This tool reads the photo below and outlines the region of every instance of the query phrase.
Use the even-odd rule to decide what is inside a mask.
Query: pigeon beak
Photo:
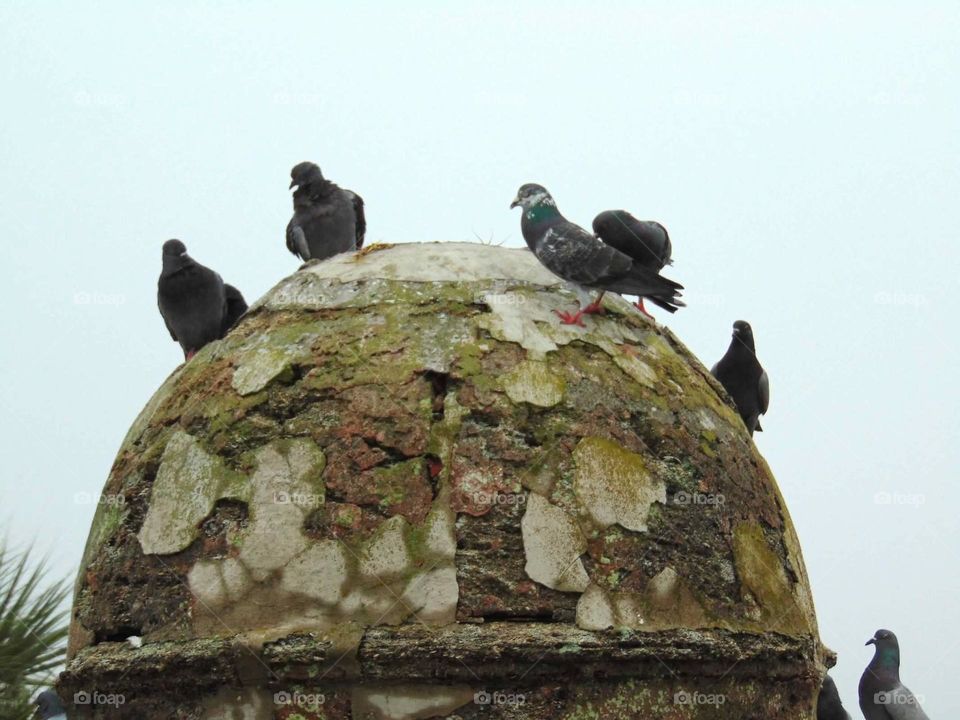
[[[512,201],[510,205],[510,210],[521,205],[519,197],[515,197],[513,201]]]
[[[865,644],[865,646],[871,645],[875,645],[877,643],[876,642],[875,638],[870,638]]]
[[[290,189],[298,188],[299,183],[296,180],[292,180],[289,186],[289,190]]]

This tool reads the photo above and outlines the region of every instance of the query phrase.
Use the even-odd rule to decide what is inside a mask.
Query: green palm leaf
[[[5,543],[0,543],[0,717],[16,720],[30,718],[32,711],[32,698],[41,687],[51,684],[54,670],[63,663],[68,626],[66,622],[68,615],[65,603],[69,590],[64,580],[50,584],[46,582],[46,562],[31,563],[29,550],[18,553],[10,551]]]

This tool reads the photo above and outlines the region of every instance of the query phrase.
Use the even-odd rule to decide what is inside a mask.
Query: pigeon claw
[[[576,325],[581,327],[585,327],[585,325],[582,321],[582,317],[585,311],[581,310],[574,313],[566,312],[567,311],[554,310],[554,313],[561,319],[561,324],[568,325]]]
[[[645,309],[644,304],[642,296],[634,305],[641,313],[652,320],[655,320],[654,316],[653,316]]]
[[[189,361],[196,355],[197,351],[195,350],[190,350],[186,353],[185,357],[185,361]]]
[[[580,311],[583,314],[605,314],[605,310],[599,300],[596,300],[588,305]]]

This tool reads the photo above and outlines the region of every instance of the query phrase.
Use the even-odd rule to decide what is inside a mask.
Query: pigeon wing
[[[351,200],[355,215],[356,231],[356,250],[360,250],[364,242],[366,228],[365,213],[365,206],[362,197],[351,191],[346,191]]]
[[[306,237],[303,230],[297,222],[293,218],[289,223],[286,232],[286,244],[289,251],[304,261],[308,260],[310,257],[309,249],[306,241]]]
[[[891,720],[929,720],[928,715],[924,712],[916,698],[908,688],[901,684],[888,692],[884,707]]]
[[[225,336],[228,331],[233,327],[248,308],[247,304],[240,291],[230,284],[224,284],[224,289],[226,301],[226,305],[221,328],[221,337]]]
[[[548,269],[567,280],[590,287],[596,287],[627,274],[633,265],[631,259],[616,249],[603,243],[580,227],[570,222],[563,222],[549,228],[537,249],[537,255]]]
[[[760,415],[765,414],[769,406],[770,392],[768,375],[765,370],[762,372],[758,382],[758,390]]]
[[[165,325],[171,337],[175,342],[179,342],[177,337],[168,320],[164,311],[163,304],[158,293],[158,308]]]

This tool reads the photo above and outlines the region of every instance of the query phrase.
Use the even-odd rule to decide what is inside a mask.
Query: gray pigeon
[[[568,221],[559,211],[554,200],[545,188],[536,184],[522,185],[510,207],[522,207],[521,229],[524,239],[539,261],[551,272],[563,279],[582,286],[600,291],[595,301],[575,313],[557,312],[564,324],[583,324],[581,319],[584,314],[600,312],[602,295],[608,291],[645,297],[671,313],[684,304],[679,298],[680,285],[659,275],[614,247],[605,244],[582,228]]]
[[[768,376],[757,359],[752,328],[746,321],[739,320],[734,323],[731,343],[725,355],[712,367],[711,372],[724,387],[735,402],[738,411],[752,436],[755,431],[763,431],[758,418],[768,410],[770,393]]]
[[[216,272],[198,263],[189,256],[183,243],[175,239],[164,242],[162,257],[163,265],[158,284],[158,307],[172,338],[180,344],[187,360],[208,343],[221,337],[227,305],[224,283]]]
[[[828,674],[825,674],[822,683],[817,703],[817,720],[851,720],[849,715],[843,707],[835,682]]]
[[[66,720],[65,710],[57,694],[52,690],[48,689],[40,692],[35,701],[35,705],[37,706],[36,715],[43,720]]]
[[[366,228],[364,202],[360,196],[325,179],[319,167],[313,162],[301,162],[292,169],[290,188],[295,188],[293,195],[294,214],[287,227],[286,234],[286,243],[288,250],[305,261],[311,259],[322,260],[343,252],[358,250],[362,247]]]
[[[594,219],[592,225],[594,233],[606,244],[629,256],[637,263],[657,273],[666,265],[671,264],[672,247],[668,232],[664,226],[654,221],[640,221],[625,210],[609,210],[600,213]],[[651,316],[645,309],[642,296],[635,305],[645,315]]]
[[[861,710],[866,720],[929,720],[913,693],[901,683],[899,675],[900,657],[899,645],[895,634],[889,630],[879,629],[865,645],[875,644],[874,655],[861,677],[859,684],[859,702]]]
[[[246,311],[248,306],[240,291],[230,284],[224,284],[225,297],[226,301],[226,308],[221,326],[221,331],[220,338],[224,337]]]

